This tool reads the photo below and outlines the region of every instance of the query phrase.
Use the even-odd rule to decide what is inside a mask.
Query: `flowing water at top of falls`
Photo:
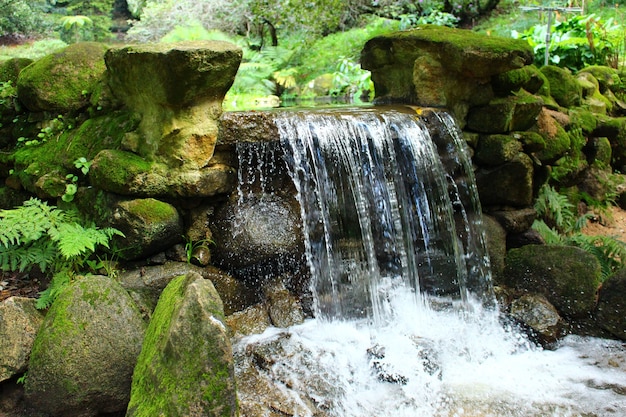
[[[626,416],[626,353],[622,342],[568,336],[555,351],[543,351],[514,329],[501,324],[494,299],[479,204],[465,144],[448,114],[429,110],[419,116],[410,110],[361,111],[287,112],[276,115],[285,161],[298,193],[308,262],[311,272],[315,319],[287,329],[270,328],[264,334],[245,337],[234,345],[242,415],[274,415],[352,417],[457,417]],[[268,412],[253,412],[262,404]],[[259,399],[258,389],[269,395]]]

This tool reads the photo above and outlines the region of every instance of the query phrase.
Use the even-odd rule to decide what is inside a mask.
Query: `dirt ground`
[[[620,240],[626,243],[626,211],[618,207],[614,207],[604,216],[598,216],[596,221],[589,221],[583,231],[583,233],[593,236],[594,235],[599,235],[610,236]]]

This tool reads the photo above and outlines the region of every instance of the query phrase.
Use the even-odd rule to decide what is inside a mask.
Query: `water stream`
[[[357,417],[400,416],[427,417],[434,416],[626,416],[626,355],[624,345],[614,341],[568,336],[555,351],[541,350],[515,329],[502,324],[495,303],[481,221],[481,212],[466,146],[451,118],[445,113],[406,109],[381,112],[368,109],[356,111],[286,112],[276,117],[286,164],[298,192],[308,263],[311,271],[315,318],[288,329],[271,328],[263,334],[244,338],[235,345],[239,379],[250,380],[250,368],[255,368],[254,384],[274,392],[266,407],[277,415]],[[244,405],[258,400],[241,382],[239,395]]]

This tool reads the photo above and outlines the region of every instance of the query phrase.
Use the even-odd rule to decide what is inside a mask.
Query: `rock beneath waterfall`
[[[268,311],[272,324],[277,327],[287,327],[302,323],[304,320],[304,315],[301,304],[295,296],[289,292],[281,280],[277,280],[264,286],[264,294],[267,299]]]
[[[555,342],[561,335],[561,331],[563,327],[563,322],[558,312],[550,302],[545,297],[538,295],[526,294],[513,301],[510,306],[510,315],[514,318],[530,328],[543,344]]]
[[[43,321],[44,314],[35,308],[35,300],[30,298],[18,297],[11,297],[0,303],[0,353],[0,382],[26,371],[28,360],[35,338],[36,333]]]
[[[622,269],[605,281],[600,289],[598,305],[595,314],[596,321],[601,328],[609,332],[614,336],[622,340],[626,340],[626,269]]]
[[[292,261],[301,259],[303,251],[301,224],[298,208],[287,201],[276,196],[265,196],[239,203],[238,198],[235,194],[226,204],[216,210],[211,226],[215,236],[214,260],[215,264],[228,270],[236,270],[264,263],[250,275],[258,277],[271,270],[280,273],[282,268],[289,268]]]
[[[61,293],[50,308],[36,337],[29,362],[25,391],[26,404],[38,411],[57,416],[92,416],[123,411],[128,403],[132,372],[140,351],[145,329],[145,324],[136,306],[128,294],[116,281],[104,276],[87,276],[79,279]]]
[[[596,305],[597,292],[601,281],[601,268],[597,259],[589,253],[579,248],[570,246],[536,245],[529,245],[509,250],[506,259],[507,264],[502,277],[502,283],[513,288],[543,295],[564,316],[576,318],[588,316]]]
[[[222,303],[212,283],[194,272],[173,279],[162,293],[149,325],[133,376],[130,402],[127,411],[127,417],[165,415],[169,417],[202,415],[215,416],[238,416],[237,397],[235,387],[233,358],[231,345],[224,322],[224,315]]]

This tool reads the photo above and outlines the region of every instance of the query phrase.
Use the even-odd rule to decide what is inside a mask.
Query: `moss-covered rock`
[[[66,113],[78,110],[89,104],[89,97],[101,80],[105,70],[104,55],[108,47],[103,44],[92,42],[81,42],[69,46],[59,51],[41,58],[22,70],[19,75],[17,83],[17,92],[19,100],[29,110],[35,112],[44,111]]]
[[[188,170],[205,167],[213,154],[218,132],[217,121],[221,113],[221,102],[234,80],[242,55],[241,49],[231,43],[220,41],[197,41],[131,46],[109,49],[105,58],[108,71],[108,81],[112,91],[126,106],[141,115],[141,122],[134,138],[127,142],[128,149],[149,160],[159,161],[170,167],[187,166]]]
[[[581,101],[582,91],[581,87],[574,76],[567,70],[553,65],[549,65],[541,68],[541,72],[546,76],[549,82],[551,95],[561,107],[572,107],[580,105]]]
[[[617,88],[621,83],[618,72],[616,69],[606,66],[600,66],[597,65],[593,66],[589,66],[582,69],[576,75],[583,74],[589,74],[593,76],[597,81],[599,85],[600,92],[604,94],[608,90],[613,90]]]
[[[26,371],[29,357],[34,342],[35,336],[43,320],[44,316],[43,312],[35,308],[35,300],[31,298],[17,297],[10,297],[0,303],[0,351],[3,353],[0,356],[0,382]]]
[[[494,76],[492,80],[492,85],[495,93],[499,96],[508,96],[522,89],[532,94],[535,94],[539,93],[544,84],[548,82],[546,78],[535,65],[528,65],[521,68],[505,72]]]
[[[562,315],[573,317],[585,317],[595,308],[597,293],[601,280],[601,268],[597,259],[592,255],[579,248],[568,246],[534,245],[529,245],[507,251],[506,266],[502,279],[502,283],[516,289],[544,295],[557,309]]]
[[[524,153],[520,153],[511,161],[493,168],[485,168],[479,169],[476,173],[476,181],[481,202],[483,206],[500,205],[505,205],[516,207],[525,207],[531,205],[533,196],[533,163],[530,157]]]
[[[87,276],[79,279],[61,293],[50,308],[36,337],[29,363],[28,376],[25,388],[26,404],[49,415],[82,415],[87,410],[93,415],[123,411],[126,407],[129,397],[132,372],[141,348],[145,325],[137,308],[126,291],[114,280],[101,276]]]
[[[500,165],[506,162],[512,161],[522,150],[522,143],[512,136],[508,135],[488,135],[484,136],[481,136],[476,150],[475,156],[476,160],[482,164],[491,165]]]
[[[44,198],[58,197],[64,194],[67,174],[76,174],[82,183],[86,180],[74,163],[78,158],[84,158],[88,161],[92,160],[100,150],[119,147],[127,130],[133,129],[137,122],[128,112],[119,111],[109,113],[99,117],[88,119],[78,127],[70,127],[72,122],[58,119],[58,133],[51,135],[38,145],[24,146],[17,149],[13,155],[14,168],[24,188]]]
[[[114,237],[113,243],[117,250],[116,254],[122,258],[128,260],[144,258],[164,250],[181,241],[183,233],[183,221],[176,208],[168,203],[151,198],[142,199],[122,199],[113,204],[111,208],[112,214],[109,224],[124,233],[124,237]]]
[[[173,279],[162,293],[149,325],[139,359],[133,375],[131,397],[127,412],[127,417],[166,415],[170,417],[197,415],[210,416],[238,416],[232,350],[225,326],[222,303],[212,284],[197,274],[192,273]]]
[[[534,155],[542,162],[548,164],[553,162],[564,155],[569,150],[572,143],[570,137],[567,132],[557,120],[548,112],[544,110],[538,115],[536,128],[544,139],[545,143],[545,148]]]
[[[19,74],[22,70],[33,62],[33,60],[28,58],[12,58],[7,60],[0,62],[0,82],[11,82],[14,87],[16,85]]]
[[[129,196],[152,197],[208,197],[231,192],[236,184],[236,172],[233,167],[220,163],[216,163],[202,169],[171,168],[162,163],[150,161],[134,153],[120,150],[103,150],[94,159],[89,172],[89,178],[92,185],[108,192]]]
[[[587,135],[591,134],[596,128],[598,123],[597,118],[591,111],[579,107],[570,109],[569,109],[568,113],[570,116],[571,123],[576,127],[582,129],[582,132]]]
[[[362,52],[361,61],[363,68],[371,70],[377,102],[406,102],[426,106],[446,106],[456,115],[458,120],[464,120],[468,108],[475,105],[486,104],[493,96],[490,83],[492,76],[522,67],[532,62],[532,50],[526,41],[487,36],[466,30],[430,25],[424,25],[408,31],[397,32],[373,38],[367,42]]]
[[[522,144],[523,151],[530,154],[536,152],[542,151],[546,146],[545,139],[539,133],[531,131],[517,131],[511,133],[511,136]]]
[[[540,97],[525,93],[514,96],[492,100],[488,105],[472,107],[467,116],[467,128],[476,131],[486,133],[504,133],[512,131],[522,131],[528,129],[535,124],[537,117],[543,108],[544,102]]]

